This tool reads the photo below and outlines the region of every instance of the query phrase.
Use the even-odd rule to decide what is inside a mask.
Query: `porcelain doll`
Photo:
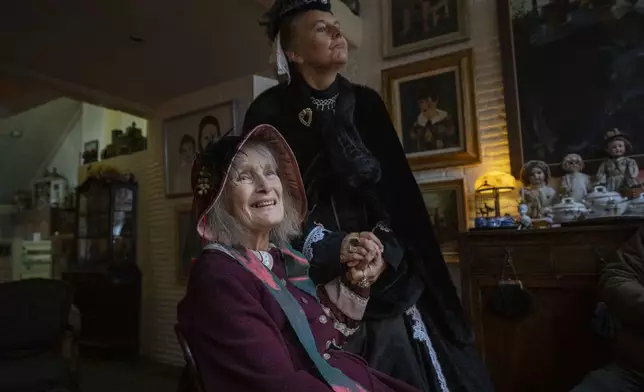
[[[582,202],[592,187],[590,176],[582,172],[584,165],[583,159],[577,154],[567,154],[562,161],[562,170],[567,173],[561,178],[560,193],[560,197],[570,197],[577,202]]]
[[[528,205],[522,203],[518,205],[519,219],[518,218],[519,225],[519,229],[527,229],[532,227],[532,223],[531,218],[527,215],[529,210]]]
[[[626,156],[631,152],[632,148],[630,141],[626,135],[617,129],[605,133],[604,143],[605,149],[609,156],[600,166],[597,173],[596,184],[605,186],[608,191],[618,192],[624,196],[628,197],[632,197],[642,186],[638,177],[639,173],[639,169],[635,160]]]
[[[521,188],[521,196],[523,201],[528,207],[528,216],[533,219],[548,217],[551,211],[551,207],[556,197],[556,191],[548,185],[551,177],[550,169],[546,163],[542,161],[528,161],[522,169],[521,178],[524,184],[530,184]]]

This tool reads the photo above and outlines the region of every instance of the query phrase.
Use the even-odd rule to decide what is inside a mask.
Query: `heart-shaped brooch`
[[[311,127],[310,126],[312,122],[312,113],[313,115],[312,109],[308,108],[304,108],[298,115],[298,117],[301,123],[307,127]]]

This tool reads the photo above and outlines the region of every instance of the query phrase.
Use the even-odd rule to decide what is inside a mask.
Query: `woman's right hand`
[[[379,253],[366,268],[362,270],[355,268],[349,268],[346,274],[347,280],[353,285],[358,285],[362,289],[366,289],[373,284],[384,271],[386,268],[386,264],[382,258],[382,254]]]
[[[350,268],[354,268],[358,270],[364,270],[369,264],[373,262],[375,258],[381,255],[384,250],[384,248],[379,238],[371,232],[363,232],[359,233],[350,233],[342,240],[340,255],[340,262],[347,265]]]

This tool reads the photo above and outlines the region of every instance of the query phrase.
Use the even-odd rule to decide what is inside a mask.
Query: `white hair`
[[[226,183],[223,187],[222,193],[210,211],[206,223],[216,242],[231,246],[247,246],[250,238],[250,233],[231,212],[230,188],[232,176],[230,172],[236,169],[236,162],[241,154],[250,151],[254,151],[260,154],[269,156],[274,162],[278,162],[275,151],[265,143],[251,140],[247,142],[233,160]],[[276,244],[287,243],[301,234],[300,219],[295,197],[291,193],[291,189],[282,181],[283,188],[282,195],[284,214],[283,221],[270,231],[270,241]],[[277,167],[279,175],[281,168]]]

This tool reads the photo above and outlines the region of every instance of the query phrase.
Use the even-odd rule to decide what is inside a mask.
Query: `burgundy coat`
[[[332,390],[320,377],[289,324],[285,315],[263,283],[231,257],[219,251],[205,251],[192,267],[186,295],[179,305],[178,314],[179,325],[194,354],[206,392],[250,391],[261,392],[294,391],[327,392]],[[331,342],[343,344],[345,337],[334,325],[332,318],[328,317],[315,298],[305,293],[287,281],[286,287],[299,302],[308,320],[319,351],[330,364],[371,392],[419,392],[417,389],[370,368],[362,358],[336,348]],[[280,278],[285,279],[284,266],[278,251],[273,251],[275,262],[273,272]],[[329,300],[322,295],[321,301]]]

